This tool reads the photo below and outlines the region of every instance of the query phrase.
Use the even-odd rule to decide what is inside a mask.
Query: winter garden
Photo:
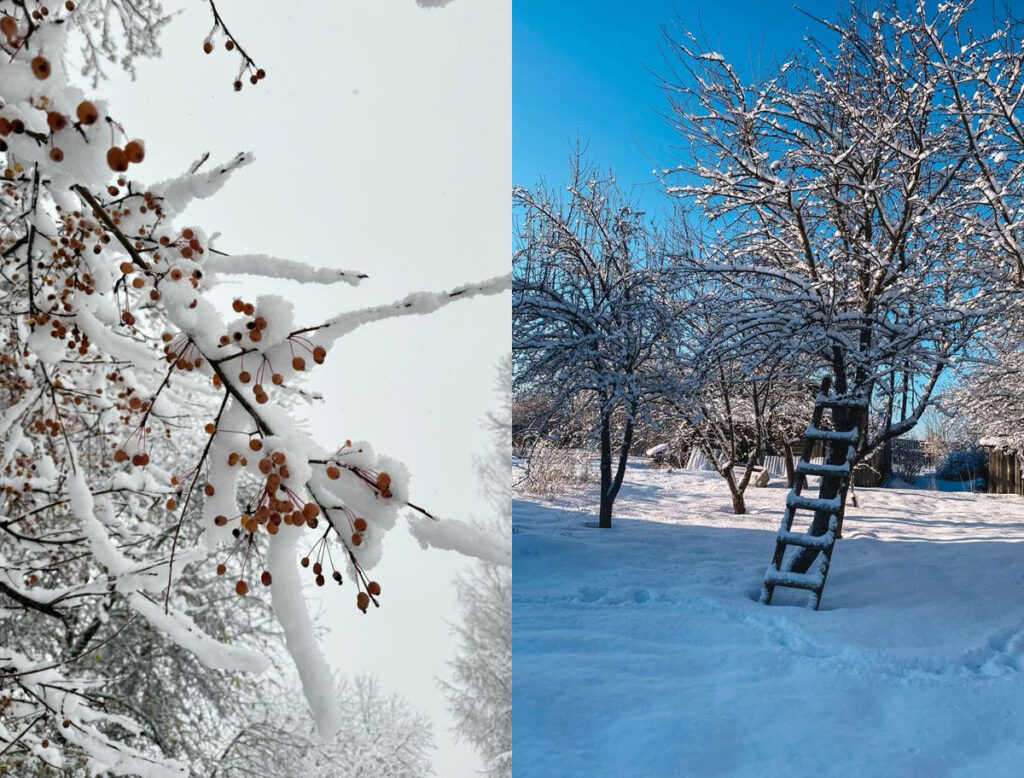
[[[690,26],[666,7],[661,40],[649,40],[664,102],[655,107],[672,138],[673,157],[654,160],[656,182],[642,193],[588,156],[586,140],[574,142],[567,175],[514,189],[516,239],[513,271],[513,665],[516,774],[527,776],[867,776],[1015,776],[1024,758],[1024,599],[1021,453],[1024,449],[1024,248],[1024,26],[980,2],[856,2],[798,12],[806,31],[767,65],[736,61],[710,43],[728,31]],[[529,3],[531,27],[542,28],[543,13]]]
[[[194,2],[179,7],[150,0],[1,0],[0,13],[0,774],[15,776],[510,776],[508,425],[502,397],[508,365],[500,333],[508,320],[506,197],[464,199],[473,174],[453,164],[494,157],[508,113],[494,111],[496,129],[469,138],[459,112],[479,105],[478,83],[451,76],[463,71],[499,86],[506,72],[507,26],[465,4],[408,0],[287,9],[268,3]],[[462,210],[482,225],[453,248],[447,213]],[[404,150],[367,167],[367,138],[372,148]],[[419,201],[419,190],[451,192],[429,203]],[[404,69],[403,55],[422,59],[416,75]],[[382,213],[408,229],[388,232]],[[413,128],[402,117],[411,105],[419,117]]]

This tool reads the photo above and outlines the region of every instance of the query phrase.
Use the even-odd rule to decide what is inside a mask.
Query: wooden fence
[[[988,492],[995,494],[1013,494],[1024,495],[1024,474],[1022,470],[1020,453],[1015,451],[991,447],[988,449],[989,459],[988,468],[989,472],[988,483]]]

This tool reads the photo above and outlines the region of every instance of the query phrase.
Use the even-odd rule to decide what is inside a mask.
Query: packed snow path
[[[514,500],[514,737],[516,778],[574,776],[903,776],[1020,776],[1024,758],[1024,498],[901,490],[858,490],[859,507],[849,506],[820,612],[805,609],[806,594],[779,589],[771,608],[756,602],[787,492],[783,486],[748,490],[748,515],[732,516],[725,484],[713,473],[651,471],[641,461],[628,471],[611,531],[583,527],[597,515],[593,487],[552,504],[526,498]]]

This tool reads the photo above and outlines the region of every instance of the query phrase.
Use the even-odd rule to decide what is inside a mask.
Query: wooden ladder
[[[788,495],[771,565],[766,570],[760,599],[763,604],[770,604],[776,586],[808,590],[810,595],[807,607],[818,610],[835,543],[841,532],[846,499],[851,481],[852,464],[860,437],[860,425],[864,417],[865,401],[861,399],[828,395],[830,380],[826,378],[816,399],[812,420],[804,435],[806,442],[795,472],[794,484]],[[822,418],[827,409],[833,417],[837,409],[857,420],[851,430],[822,429]],[[808,532],[793,532],[792,527],[797,511],[812,512],[814,520]],[[809,475],[821,477],[817,498],[802,496]],[[823,442],[825,450],[824,464],[811,461],[817,441]],[[788,545],[797,547],[799,551],[783,563]]]

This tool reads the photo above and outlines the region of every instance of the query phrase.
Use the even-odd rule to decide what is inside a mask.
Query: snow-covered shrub
[[[923,449],[913,445],[895,445],[904,441],[895,441],[892,452],[892,472],[902,480],[909,484],[924,472],[927,466],[927,459]]]
[[[527,464],[526,476],[520,487],[529,492],[538,495],[554,496],[563,493],[568,489],[584,484],[590,479],[591,463],[593,455],[589,450],[561,448],[540,440],[533,448]]]
[[[937,477],[946,480],[972,480],[983,476],[987,469],[988,463],[988,453],[981,447],[975,449],[952,451],[947,454],[936,470]]]

